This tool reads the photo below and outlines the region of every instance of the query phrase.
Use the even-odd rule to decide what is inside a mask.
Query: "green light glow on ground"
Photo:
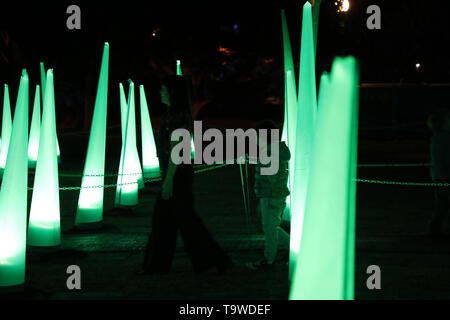
[[[53,69],[47,70],[46,84],[41,131],[41,138],[39,144],[39,150],[35,176],[28,230],[28,245],[45,247],[60,245],[61,241],[60,230],[60,207],[59,194],[58,163],[56,149],[56,125]]]
[[[300,62],[298,95],[299,93],[295,140],[295,153],[293,170],[293,179],[291,193],[291,225],[289,274],[291,279],[294,270],[301,244],[301,238],[306,195],[307,191],[309,172],[311,164],[311,156],[317,107],[315,69],[315,63],[313,37],[311,4],[307,1],[303,8],[302,28]]]
[[[25,282],[26,235],[27,227],[27,188],[28,170],[27,166],[28,122],[28,91],[29,79],[25,69],[20,80],[18,96],[15,111],[10,143],[11,147],[7,157],[5,170],[0,191],[0,286],[6,287],[20,285]]]
[[[35,97],[33,107],[32,119],[31,123],[29,139],[28,148],[28,168],[35,168],[38,155],[41,124],[40,97],[40,86],[36,85]]]
[[[103,215],[103,201],[104,187],[86,189],[86,187],[104,185],[105,157],[106,135],[107,113],[108,77],[109,53],[109,44],[105,43],[104,48],[99,79],[91,129],[81,187],[78,203],[78,207],[75,224],[92,223],[102,221]],[[86,176],[88,175],[99,175],[97,176]]]
[[[119,167],[116,192],[115,203],[116,206],[136,206],[138,203],[138,183],[139,175],[134,174],[141,172],[140,163],[137,152],[136,137],[135,105],[134,94],[134,84],[130,80],[129,93],[129,98],[127,103],[124,92],[123,85],[119,83],[121,109],[123,118],[122,123],[124,125],[122,146]]]
[[[142,157],[144,177],[147,178],[158,177],[161,175],[154,136],[151,121],[147,102],[145,94],[144,86],[140,84],[140,101],[141,123],[142,151]]]
[[[302,237],[302,246],[298,258],[289,299],[354,299],[354,262],[355,240],[356,168],[359,71],[355,60],[352,56],[344,58],[336,58],[333,64],[330,78],[326,76],[321,77],[320,100],[317,114],[316,131],[312,159],[314,164],[311,168],[304,220],[304,231]]]
[[[0,152],[0,171],[3,172],[6,164],[7,155],[8,153],[11,134],[12,126],[11,110],[8,85],[5,83],[4,90],[3,111],[1,136],[2,142]]]

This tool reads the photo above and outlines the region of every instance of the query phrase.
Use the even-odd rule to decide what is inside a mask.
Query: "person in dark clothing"
[[[431,115],[428,120],[428,126],[433,131],[433,135],[431,139],[430,151],[432,160],[431,175],[433,182],[440,183],[450,183],[450,110],[439,110],[439,111]],[[430,219],[428,234],[431,236],[438,236],[442,235],[442,228],[444,221],[448,214],[450,207],[450,188],[445,186],[441,187],[435,187],[435,208],[431,220]]]
[[[194,198],[192,189],[193,177],[193,169],[191,164],[174,164],[170,156],[171,150],[177,142],[171,142],[171,134],[175,129],[184,128],[192,132],[192,121],[188,81],[183,77],[171,77],[165,80],[160,92],[163,105],[168,105],[161,131],[158,153],[163,182],[161,191],[158,196],[154,209],[152,221],[152,230],[148,240],[143,265],[143,274],[167,274],[170,270],[175,250],[178,231],[180,231],[186,250],[196,273],[202,273],[210,269],[216,269],[220,275],[233,265],[231,260],[208,231],[200,218],[194,211]]]

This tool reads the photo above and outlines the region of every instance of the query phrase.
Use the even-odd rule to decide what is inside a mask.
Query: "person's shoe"
[[[245,266],[250,269],[255,270],[270,270],[274,268],[274,263],[268,263],[266,259],[264,258],[255,262],[246,263]]]

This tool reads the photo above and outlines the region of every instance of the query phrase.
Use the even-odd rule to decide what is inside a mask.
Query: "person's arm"
[[[171,154],[170,152],[168,160],[167,173],[162,186],[162,199],[167,200],[171,198],[173,194],[173,181],[177,166],[171,159]],[[170,151],[178,142],[176,141],[171,141]]]

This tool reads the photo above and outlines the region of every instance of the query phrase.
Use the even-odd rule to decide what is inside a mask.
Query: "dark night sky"
[[[155,1],[71,1],[38,1],[1,5],[1,29],[6,29],[17,42],[24,56],[19,61],[28,67],[32,76],[39,61],[44,60],[48,67],[57,65],[75,78],[91,65],[98,66],[103,41],[109,41],[111,46],[111,69],[120,66],[129,77],[134,75],[147,63],[150,56],[169,59],[182,58],[186,66],[196,57],[205,65],[213,63],[209,56],[214,55],[220,43],[235,50],[238,54],[273,57],[282,64],[282,47],[280,17],[280,8],[286,8],[294,56],[298,60],[300,42],[301,6],[305,1],[164,1],[162,5]],[[353,53],[361,60],[361,81],[370,82],[412,81],[447,82],[450,75],[447,44],[449,39],[450,22],[447,17],[450,13],[444,1],[431,2],[411,0],[383,1],[351,0],[351,11],[346,14],[338,14],[333,0],[323,0],[320,20],[318,52],[318,68],[321,72],[329,67],[332,57],[338,54]],[[382,31],[370,31],[365,26],[367,15],[364,10],[371,4],[378,4],[382,11]],[[67,30],[66,25],[66,7],[71,4],[79,4],[82,12],[82,27],[81,31]],[[161,27],[160,40],[152,40],[151,34],[154,27]],[[233,33],[232,27],[236,22],[239,26],[239,36]],[[414,66],[417,61],[422,64],[422,72],[416,72]],[[339,25],[345,20],[344,28]],[[429,7],[433,2],[435,9]]]

